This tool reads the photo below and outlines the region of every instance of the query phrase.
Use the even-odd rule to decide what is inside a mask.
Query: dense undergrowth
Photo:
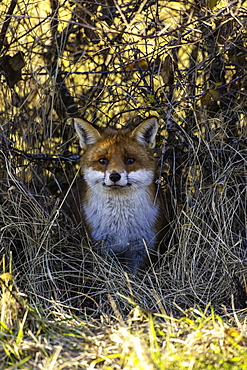
[[[0,48],[1,83],[0,90],[0,169],[1,319],[0,339],[2,347],[0,354],[4,369],[70,369],[75,368],[134,369],[246,369],[247,233],[246,53],[246,4],[242,1],[227,2],[223,1],[180,2],[152,1],[134,2],[105,0],[95,1],[46,1],[30,3],[24,0],[1,5]],[[76,116],[85,118],[97,125],[121,127],[130,122],[136,124],[148,115],[157,115],[160,125],[156,153],[159,163],[161,186],[171,192],[174,217],[168,238],[161,245],[162,254],[158,255],[158,261],[136,275],[128,273],[114,261],[105,260],[95,253],[86,233],[63,208],[67,191],[78,176],[79,146],[70,118]]]

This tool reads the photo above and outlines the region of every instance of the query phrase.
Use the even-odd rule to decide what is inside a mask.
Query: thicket
[[[33,303],[42,303],[48,307],[56,300],[66,307],[87,311],[92,314],[112,312],[113,300],[120,312],[126,313],[131,306],[129,298],[147,309],[158,310],[162,307],[169,312],[199,304],[203,306],[211,302],[217,309],[246,308],[247,242],[246,211],[247,199],[247,144],[246,140],[247,84],[246,60],[247,10],[245,1],[209,1],[121,0],[22,1],[0,2],[0,71],[1,75],[0,96],[0,203],[0,229],[1,253],[12,264],[17,283]],[[150,115],[159,117],[160,129],[156,152],[159,157],[162,186],[169,188],[172,194],[175,216],[168,245],[159,263],[135,277],[127,276],[121,267],[103,260],[93,252],[86,234],[82,235],[74,221],[61,210],[66,193],[78,174],[80,152],[71,117],[82,117],[96,125],[122,127],[131,122],[135,124]]]

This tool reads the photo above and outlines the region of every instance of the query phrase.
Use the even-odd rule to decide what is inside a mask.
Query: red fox
[[[158,128],[158,122],[156,116],[145,120],[133,129],[122,129],[118,130],[110,128],[97,129],[83,119],[74,118],[74,125],[79,138],[80,145],[84,152],[81,159],[82,182],[79,188],[79,200],[81,216],[96,248],[98,248],[101,254],[114,255],[130,269],[135,273],[142,267],[147,256],[147,250],[153,250],[159,239],[158,235],[162,228],[166,227],[168,223],[167,219],[162,215],[162,207],[161,192],[157,193],[157,187],[155,183],[157,168],[157,162],[152,153]]]

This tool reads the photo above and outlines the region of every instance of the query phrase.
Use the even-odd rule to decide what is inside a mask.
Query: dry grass
[[[5,156],[5,166],[7,170],[1,180],[1,247],[5,256],[2,261],[1,334],[2,354],[4,369],[71,369],[75,368],[130,369],[171,369],[175,368],[204,369],[230,369],[247,368],[246,347],[246,284],[247,264],[245,231],[246,219],[246,164],[243,151],[234,151],[228,157],[224,168],[213,168],[211,175],[215,182],[206,181],[197,171],[204,168],[191,164],[183,170],[194,172],[196,185],[200,184],[199,188],[191,187],[188,179],[187,198],[183,205],[176,208],[176,216],[172,226],[173,231],[166,250],[155,265],[137,275],[128,274],[114,261],[107,261],[95,254],[86,235],[61,208],[63,198],[48,196],[46,189],[40,192],[24,184],[15,173],[15,169]],[[24,296],[19,293],[17,287],[23,292]]]
[[[246,294],[245,283],[247,264],[246,242],[244,238],[246,199],[246,186],[238,180],[245,178],[245,162],[237,164],[229,162],[225,172],[214,172],[214,183],[200,188],[194,196],[188,192],[187,200],[173,222],[173,231],[166,250],[156,265],[151,266],[148,270],[141,272],[136,276],[127,273],[114,261],[107,261],[95,254],[87,237],[61,208],[61,200],[31,193],[18,178],[13,175],[2,183],[1,228],[1,245],[7,257],[12,250],[14,262],[14,274],[22,290],[26,292],[34,303],[42,302],[49,307],[51,300],[56,300],[65,307],[91,310],[90,315],[102,313],[109,314],[112,309],[108,299],[109,294],[113,297],[121,313],[125,315],[129,310],[125,297],[129,297],[145,309],[160,312],[160,305],[168,312],[176,312],[176,305],[184,309],[198,304],[203,307],[210,303],[220,311],[224,305],[230,309],[233,301],[236,308],[243,308],[246,304]],[[12,172],[9,167],[8,176]]]
[[[1,181],[1,245],[4,256],[2,260],[1,330],[0,339],[2,348],[0,355],[4,369],[72,369],[76,368],[129,369],[247,369],[246,343],[246,286],[247,264],[245,231],[246,219],[246,164],[244,151],[232,149],[223,168],[219,168],[220,160],[211,173],[213,183],[202,177],[203,169],[196,161],[183,169],[188,172],[187,198],[183,205],[176,208],[176,216],[172,226],[173,231],[165,253],[156,264],[135,276],[127,273],[114,261],[107,261],[95,254],[86,235],[61,208],[63,198],[50,197],[45,188],[39,193],[32,185],[28,187],[16,174],[11,162],[4,156],[6,171]],[[194,184],[201,186],[189,186],[192,172],[196,178]]]
[[[189,369],[247,369],[247,363],[246,348],[247,344],[245,315],[237,316],[235,311],[226,314],[223,318],[216,315],[211,307],[207,306],[204,311],[195,308],[180,312],[182,318],[177,318],[144,310],[139,306],[135,306],[124,320],[113,299],[109,297],[115,317],[103,316],[97,320],[87,316],[78,316],[66,310],[57,301],[50,302],[49,315],[45,318],[41,309],[32,309],[26,302],[26,298],[18,292],[10,273],[1,274],[2,294],[0,304],[1,309],[0,354],[2,369],[34,369],[50,370],[75,369],[138,369],[142,370]]]

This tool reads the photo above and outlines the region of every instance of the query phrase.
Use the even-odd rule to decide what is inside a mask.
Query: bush
[[[92,312],[110,313],[109,294],[114,298],[120,311],[128,312],[129,304],[125,297],[131,297],[145,308],[159,310],[161,305],[169,311],[176,311],[177,306],[184,308],[199,304],[203,306],[211,302],[217,307],[246,307],[247,240],[246,233],[246,66],[246,2],[238,1],[229,6],[223,1],[144,1],[78,0],[59,2],[54,0],[30,3],[12,1],[9,7],[1,2],[1,13],[5,17],[0,29],[1,103],[1,152],[0,183],[1,216],[0,221],[2,254],[13,253],[15,273],[21,287],[34,302],[41,301],[48,306],[51,299],[55,299],[70,307],[80,309],[87,307]],[[163,186],[171,189],[176,217],[172,226],[173,234],[161,261],[136,277],[127,277],[121,266],[109,264],[94,253],[87,238],[62,209],[64,195],[78,174],[79,146],[69,117],[84,117],[96,125],[122,127],[130,122],[135,123],[151,114],[157,116],[161,122],[157,151],[161,161],[160,173]]]

